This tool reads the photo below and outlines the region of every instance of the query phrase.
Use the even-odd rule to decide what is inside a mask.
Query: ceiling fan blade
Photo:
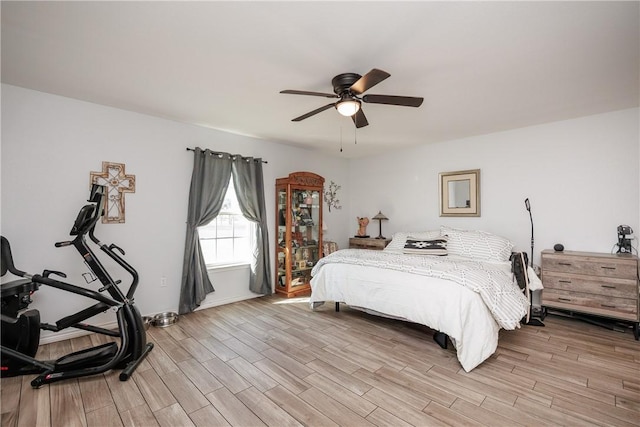
[[[291,120],[295,122],[301,121],[312,116],[328,109],[335,106],[335,103],[331,103],[317,109],[300,116],[293,119]]]
[[[418,107],[422,104],[424,99],[420,97],[394,96],[386,95],[364,95],[362,99],[365,103],[384,104],[401,106]]]
[[[374,68],[369,72],[356,81],[350,88],[351,92],[357,95],[361,94],[384,80],[390,76],[390,74],[382,70],[376,69]]]
[[[361,107],[353,116],[351,116],[352,119],[357,128],[365,127],[369,124],[365,115]]]
[[[284,90],[279,92],[282,94],[288,94],[303,95],[318,96],[330,98],[338,98],[339,96],[335,94],[323,93],[310,91],[288,90]]]

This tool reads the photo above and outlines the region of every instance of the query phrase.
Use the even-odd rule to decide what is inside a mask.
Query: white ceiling
[[[2,82],[59,95],[288,144],[311,146],[337,156],[342,137],[345,157],[358,157],[404,146],[448,140],[639,106],[640,2],[179,2],[1,2]],[[327,98],[278,94],[284,88],[332,93],[331,77],[346,72],[364,74],[374,67],[388,71],[392,76],[366,93],[425,97],[421,108],[363,104],[370,125],[355,132],[351,120],[330,109],[296,124],[291,119],[330,102]]]

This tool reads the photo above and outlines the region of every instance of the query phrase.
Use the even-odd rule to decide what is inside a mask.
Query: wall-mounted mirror
[[[461,171],[439,173],[440,203],[440,216],[480,216],[480,169]]]

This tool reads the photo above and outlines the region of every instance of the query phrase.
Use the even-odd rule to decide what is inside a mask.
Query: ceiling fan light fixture
[[[336,103],[336,108],[339,113],[344,116],[349,117],[355,115],[360,109],[361,104],[359,100],[353,99],[342,99]]]

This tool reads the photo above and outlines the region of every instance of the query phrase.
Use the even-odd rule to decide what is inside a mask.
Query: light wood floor
[[[170,328],[151,328],[147,336],[157,345],[128,382],[119,382],[118,372],[52,384],[35,390],[28,385],[32,377],[4,378],[1,382],[2,426],[212,426],[223,425],[246,426],[335,426],[395,426],[482,425],[493,426],[537,425],[591,425],[636,426],[640,425],[640,345],[630,332],[622,333],[551,315],[545,319],[546,327],[525,326],[518,331],[501,331],[500,346],[494,355],[470,373],[463,372],[452,349],[443,350],[432,341],[432,331],[416,325],[370,316],[343,306],[338,314],[329,303],[312,313],[303,297],[289,300],[272,296],[204,310],[183,317]],[[94,335],[41,346],[41,358],[53,358],[102,341]]]

